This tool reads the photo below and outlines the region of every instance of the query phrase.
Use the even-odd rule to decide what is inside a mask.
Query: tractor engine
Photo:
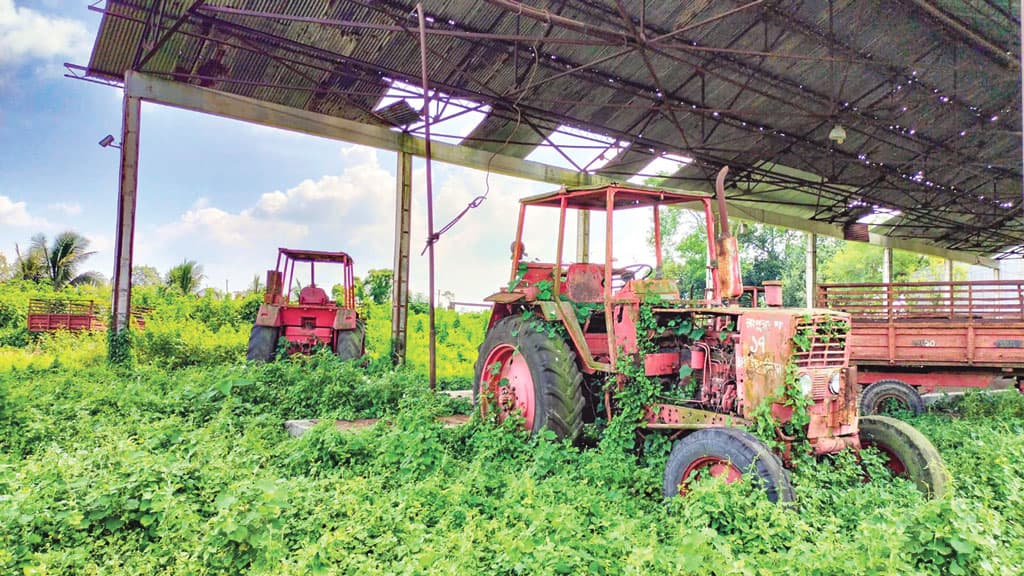
[[[805,433],[816,454],[833,453],[850,446],[857,447],[857,387],[855,370],[849,366],[849,352],[845,344],[849,326],[849,316],[838,312],[801,314],[785,309],[755,309],[744,312],[738,323],[739,333],[736,361],[739,401],[738,414],[749,419],[757,407],[766,402],[770,403],[773,416],[783,425],[794,415],[794,405],[779,395],[784,392],[803,397],[808,404],[804,407],[808,420]]]
[[[698,400],[706,409],[725,414],[736,414],[738,409],[737,382],[736,378],[734,346],[730,344],[722,345],[710,345],[702,342],[697,345],[704,351],[705,363],[704,368],[694,372],[693,376],[700,379],[701,384],[699,390]]]

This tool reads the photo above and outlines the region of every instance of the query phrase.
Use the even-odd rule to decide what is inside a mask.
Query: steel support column
[[[816,303],[817,281],[817,235],[814,233],[807,233],[805,282],[806,302],[807,308],[814,308]]]
[[[411,219],[411,208],[412,154],[400,150],[397,154],[397,163],[395,209],[395,232],[392,303],[392,359],[395,364],[404,364],[407,341],[407,330],[410,239]]]
[[[888,247],[883,249],[882,272],[882,282],[884,283],[891,284],[893,275],[893,249]]]
[[[590,210],[579,210],[577,218],[577,251],[576,262],[583,263],[589,262],[590,258]]]
[[[113,328],[116,333],[128,328],[130,320],[131,288],[134,236],[138,174],[139,136],[141,109],[141,100],[137,97],[130,95],[126,88],[123,104],[123,119],[121,141],[120,175],[115,246],[114,267],[112,282],[113,293],[112,298]]]

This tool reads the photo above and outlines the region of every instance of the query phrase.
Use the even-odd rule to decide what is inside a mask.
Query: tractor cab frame
[[[264,301],[258,312],[250,338],[247,356],[248,360],[269,361],[275,357],[279,340],[284,339],[287,353],[308,353],[318,346],[328,347],[342,359],[353,359],[364,355],[364,329],[356,310],[354,283],[353,260],[347,253],[279,248],[276,269],[267,271]],[[340,300],[334,301],[323,288],[316,284],[316,268],[323,265],[342,266],[342,295]],[[299,289],[293,300],[292,296],[297,286],[296,267],[302,268],[308,265],[310,283]]]

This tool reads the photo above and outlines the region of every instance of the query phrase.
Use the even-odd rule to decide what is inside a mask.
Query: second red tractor
[[[356,310],[354,290],[353,260],[347,253],[280,248],[276,268],[267,272],[266,291],[251,333],[247,351],[247,360],[273,361],[281,343],[287,353],[308,353],[317,347],[327,347],[343,360],[362,358],[365,352],[365,330]],[[324,289],[316,284],[316,270],[318,265],[340,266],[342,270],[342,296],[335,302]],[[292,298],[293,288],[296,284],[296,265],[303,268],[308,265],[309,284],[297,289],[297,294]]]

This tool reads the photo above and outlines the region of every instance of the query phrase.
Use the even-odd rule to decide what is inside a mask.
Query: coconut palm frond
[[[169,270],[167,276],[167,285],[185,294],[192,294],[199,290],[200,284],[204,277],[202,266],[197,263],[193,260],[186,260]]]
[[[23,255],[16,244],[18,259],[16,266],[16,273],[19,277],[37,282],[49,279],[55,290],[59,290],[70,284],[102,282],[102,277],[93,272],[79,274],[78,270],[85,260],[96,253],[88,250],[90,242],[86,237],[76,232],[69,230],[56,235],[51,245],[44,234],[37,234],[33,236],[27,253]]]
[[[71,279],[68,283],[68,285],[75,286],[87,285],[96,286],[102,285],[105,281],[105,277],[101,273],[94,271],[89,271],[80,274]]]

